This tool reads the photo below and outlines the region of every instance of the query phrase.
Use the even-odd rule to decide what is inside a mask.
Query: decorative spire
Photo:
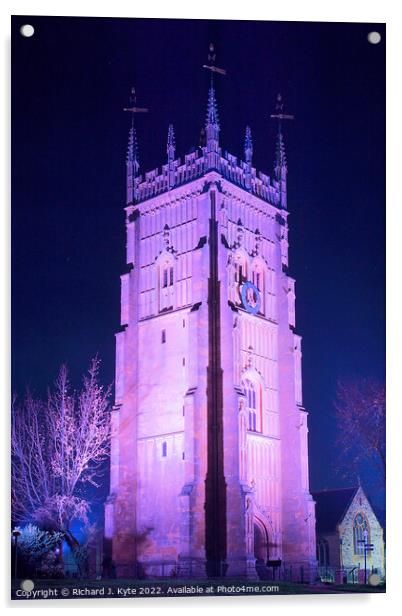
[[[168,130],[167,145],[167,152],[169,160],[172,158],[174,159],[175,151],[175,138],[173,124],[169,124]]]
[[[136,92],[134,87],[131,88],[130,103],[130,107],[124,108],[123,111],[131,113],[131,127],[129,131],[129,136],[126,162],[127,168],[127,204],[132,204],[137,199],[137,177],[140,165],[139,164],[138,145],[136,132],[134,122],[134,114],[139,113],[147,113],[149,109],[136,106]]]
[[[219,136],[220,128],[218,114],[217,105],[213,83],[211,77],[211,83],[209,91],[207,110],[207,114],[205,126],[206,136],[206,145],[208,153],[218,153],[219,145]],[[209,164],[212,168],[215,166],[212,159]]]
[[[128,146],[126,159],[127,173],[127,204],[134,203],[136,196],[136,181],[138,173],[140,167],[139,160],[138,145],[136,131],[133,122],[129,132]]]
[[[170,124],[168,130],[167,144],[168,166],[168,187],[169,189],[173,187],[175,183],[175,138],[174,133],[173,124]]]
[[[271,119],[277,120],[278,126],[278,131],[276,145],[275,168],[274,167],[275,178],[278,183],[280,199],[280,203],[283,208],[287,207],[286,189],[287,167],[286,153],[282,131],[282,120],[294,120],[294,115],[287,114],[283,113],[283,100],[281,94],[277,94],[276,113],[270,115]]]
[[[277,137],[276,145],[275,166],[275,177],[279,182],[283,174],[284,171],[287,172],[287,164],[285,146],[284,142],[283,135],[280,129],[279,129]]]
[[[209,90],[207,110],[206,127],[207,130],[209,125],[216,126],[219,131],[220,128],[218,114],[217,103],[216,98],[215,91],[211,78],[211,84]]]
[[[253,149],[251,130],[249,126],[246,127],[245,142],[244,151],[245,157],[245,161],[246,163],[251,165],[252,161]]]
[[[204,64],[203,67],[211,72],[211,79],[208,97],[207,114],[205,126],[206,134],[206,145],[208,157],[208,167],[216,167],[216,155],[219,150],[219,133],[220,129],[217,105],[214,86],[214,73],[226,75],[226,71],[223,69],[215,66],[216,55],[213,43],[210,43],[209,48],[208,60],[209,64],[207,65]]]
[[[245,162],[246,166],[245,167],[245,187],[247,190],[251,190],[252,159],[253,151],[252,139],[251,134],[251,130],[249,126],[246,127],[245,144],[244,148]]]
[[[135,172],[137,173],[139,169],[139,163],[138,144],[136,131],[134,126],[132,125],[129,131],[128,147],[127,152],[127,156],[126,160],[127,164],[132,164],[135,168]]]

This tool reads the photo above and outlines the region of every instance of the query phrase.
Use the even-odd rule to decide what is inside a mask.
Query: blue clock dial
[[[251,314],[256,314],[259,312],[261,305],[261,298],[260,293],[257,287],[253,283],[246,281],[241,288],[241,296],[243,305],[246,310]]]

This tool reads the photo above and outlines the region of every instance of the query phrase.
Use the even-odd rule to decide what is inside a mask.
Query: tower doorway
[[[254,522],[254,556],[256,560],[255,565],[257,573],[260,579],[268,579],[268,570],[267,566],[268,558],[268,534],[265,527],[259,520],[255,519]]]

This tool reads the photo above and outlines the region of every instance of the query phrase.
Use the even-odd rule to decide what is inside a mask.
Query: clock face
[[[261,305],[261,298],[260,293],[256,286],[252,282],[246,281],[241,288],[241,294],[242,302],[244,307],[248,312],[252,314],[256,314],[259,312]]]

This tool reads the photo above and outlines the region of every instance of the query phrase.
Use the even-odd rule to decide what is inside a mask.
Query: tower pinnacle
[[[249,126],[246,127],[245,142],[244,151],[245,157],[245,161],[247,164],[251,164],[252,160],[253,150],[252,138],[251,134],[251,130]]]
[[[287,171],[287,163],[285,147],[283,135],[280,129],[278,131],[276,143],[275,166],[275,178],[279,181],[281,177],[283,171]]]
[[[211,79],[211,84],[209,89],[207,110],[206,129],[208,129],[208,126],[212,126],[216,127],[219,132],[220,128],[215,90]]]
[[[127,164],[133,165],[135,173],[137,173],[139,169],[139,165],[138,144],[136,132],[134,125],[132,125],[129,131],[128,147],[127,152],[127,158],[126,160]]]
[[[246,168],[245,169],[245,185],[248,190],[252,189],[251,188],[251,175],[252,163],[253,147],[251,134],[251,130],[249,126],[247,126],[246,129],[244,151]]]
[[[128,145],[126,162],[127,170],[127,204],[130,204],[134,202],[136,198],[136,180],[140,165],[139,165],[138,142],[135,127],[133,121],[129,131]]]
[[[128,148],[126,161],[127,169],[127,205],[135,202],[137,195],[137,177],[139,169],[139,165],[138,144],[134,121],[134,114],[139,113],[147,113],[149,109],[136,106],[136,92],[134,87],[131,88],[130,103],[130,107],[123,108],[124,111],[131,113],[131,126],[129,132]]]
[[[213,43],[210,43],[209,49],[208,60],[209,64],[202,66],[211,72],[211,79],[208,97],[207,114],[205,126],[206,134],[206,142],[207,152],[209,159],[209,166],[214,168],[214,156],[219,152],[219,133],[220,129],[214,83],[214,73],[226,75],[225,69],[222,69],[215,66],[216,53]]]
[[[175,140],[174,129],[173,124],[169,124],[168,130],[167,145],[167,152],[169,159],[172,155],[174,158],[175,150]]]
[[[175,166],[174,162],[175,158],[175,137],[174,133],[173,124],[169,124],[168,130],[167,145],[168,167],[168,185],[169,189],[173,187],[175,183]]]
[[[285,148],[282,130],[282,120],[293,120],[295,115],[285,114],[283,111],[283,100],[281,94],[277,94],[276,113],[270,115],[271,119],[277,119],[278,129],[276,145],[275,166],[274,170],[275,178],[279,185],[280,203],[283,208],[286,208],[287,204],[286,192],[287,164]]]

